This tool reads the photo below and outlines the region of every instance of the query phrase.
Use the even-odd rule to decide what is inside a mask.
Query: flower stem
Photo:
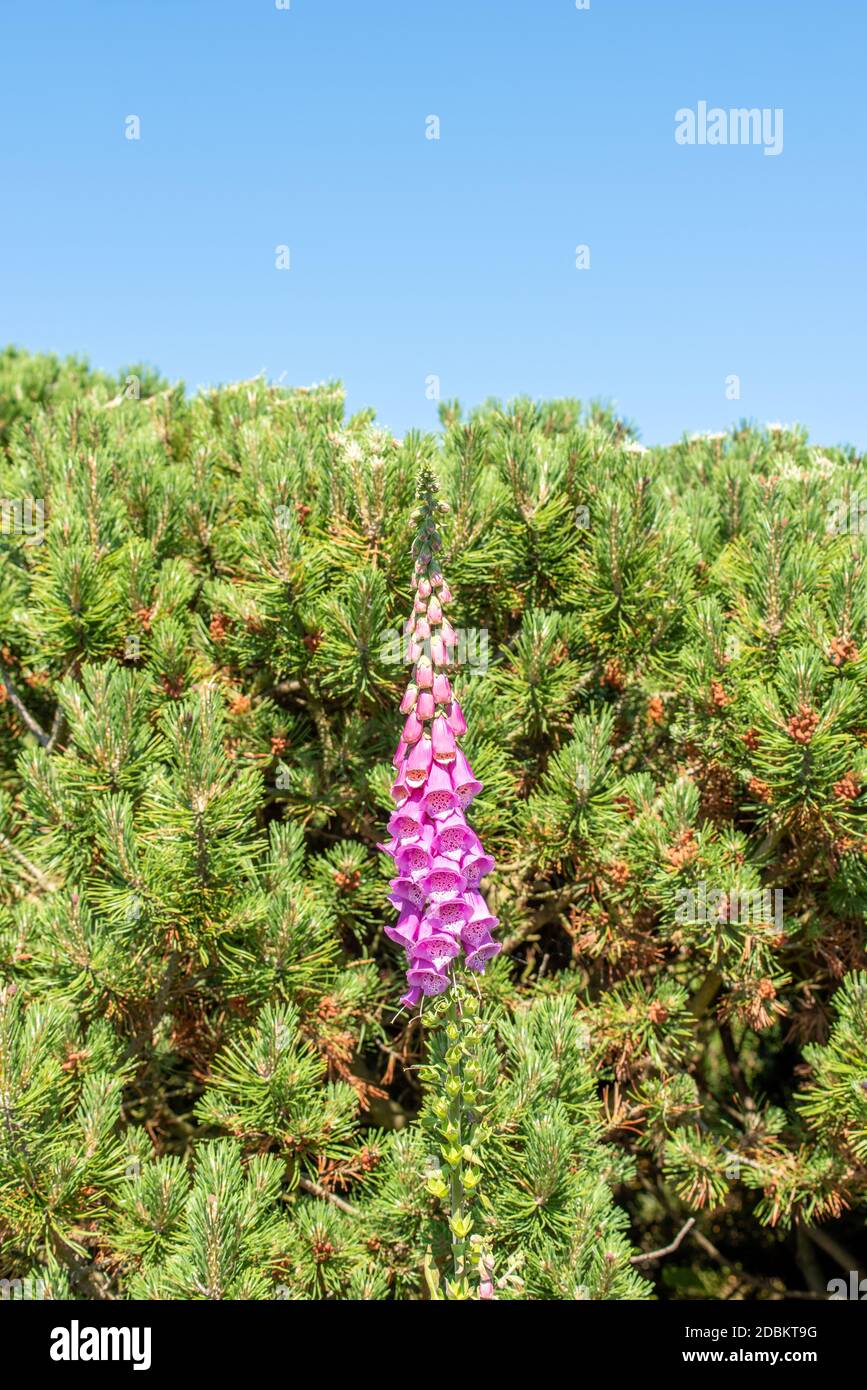
[[[464,1083],[463,1069],[464,1051],[460,1044],[461,1031],[460,1004],[457,988],[449,991],[449,1000],[445,1023],[449,1046],[446,1055],[448,1070],[448,1117],[451,1132],[456,1132],[452,1143],[459,1156],[456,1162],[450,1165],[450,1222],[454,1284],[457,1290],[462,1288],[466,1277],[466,1234],[462,1233],[465,1215],[464,1206],[465,1195],[463,1146],[466,1141],[466,1128],[463,1097]]]

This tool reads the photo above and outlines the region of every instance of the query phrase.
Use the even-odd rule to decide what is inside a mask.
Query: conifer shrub
[[[648,451],[609,406],[571,401],[442,405],[442,432],[394,439],[366,411],[347,419],[339,383],[288,391],[258,379],[190,396],[139,367],[110,378],[85,366],[6,349],[0,368],[0,1273],[56,1299],[598,1299],[765,1297],[820,1291],[863,1253],[867,1163],[867,685],[867,467],[852,448],[814,448],[803,430],[749,426]],[[437,997],[408,995],[384,855],[404,691],[418,478],[435,479],[455,645],[452,680],[467,728],[460,742],[482,787],[471,807],[472,830],[496,864],[484,888],[501,949],[462,990],[463,1022]],[[444,1087],[459,1074],[475,1126],[461,1161],[473,1219],[456,1237]]]

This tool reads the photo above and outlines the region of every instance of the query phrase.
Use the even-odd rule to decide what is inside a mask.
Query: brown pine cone
[[[844,776],[833,785],[833,790],[836,797],[843,800],[854,800],[859,796],[861,788],[859,781],[853,772],[847,772]]]
[[[772,799],[772,794],[769,785],[756,777],[752,777],[747,786],[748,793],[755,798],[764,802],[770,803]]]
[[[623,671],[618,658],[611,658],[606,662],[602,676],[602,683],[608,685],[617,690],[623,690],[625,683],[625,679]]]
[[[664,704],[660,696],[654,696],[648,701],[647,710],[647,717],[649,722],[653,724],[659,724],[663,721],[664,715]]]
[[[834,637],[830,643],[828,655],[834,665],[839,666],[848,661],[856,659],[859,653],[859,649],[853,640],[847,637]]]
[[[679,836],[674,845],[667,849],[665,856],[669,863],[675,868],[680,868],[693,861],[698,853],[698,847],[695,841],[695,832],[689,827]]]
[[[628,864],[622,860],[617,860],[603,866],[603,873],[614,886],[619,887],[623,887],[630,880],[630,872]]]
[[[797,742],[803,745],[810,743],[819,721],[819,714],[804,703],[802,703],[797,714],[790,717],[787,724],[787,730],[790,736]]]
[[[735,782],[732,772],[720,763],[713,763],[702,769],[698,776],[701,799],[702,814],[713,820],[728,820],[733,816],[735,808]]]

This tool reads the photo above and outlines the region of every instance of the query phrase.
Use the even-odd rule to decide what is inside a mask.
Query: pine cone
[[[625,683],[625,677],[619,660],[615,657],[608,660],[605,665],[602,676],[602,684],[608,685],[617,690],[623,690]]]
[[[772,794],[771,789],[767,783],[753,776],[749,781],[747,787],[748,793],[753,797],[758,800],[768,803],[772,802]]]
[[[701,809],[704,816],[715,821],[732,819],[735,808],[735,780],[731,771],[720,764],[714,763],[702,769],[698,778],[701,796]]]
[[[856,775],[851,770],[833,785],[833,790],[836,797],[842,800],[854,801],[859,796],[861,788],[860,783]]]
[[[810,743],[819,721],[819,715],[808,705],[802,703],[797,714],[790,717],[787,724],[787,730],[790,736],[797,742],[803,745]]]
[[[134,615],[136,619],[141,625],[144,631],[150,631],[151,623],[156,610],[156,606],[148,607],[143,606],[136,609]]]
[[[660,696],[653,696],[649,701],[647,707],[647,717],[649,722],[653,724],[658,724],[662,723],[664,716],[664,704]]]
[[[622,860],[617,860],[603,866],[603,872],[610,882],[617,887],[623,887],[630,880],[630,870],[628,864]]]
[[[856,659],[859,653],[859,649],[853,640],[847,637],[834,637],[830,643],[828,655],[833,664],[839,667],[847,661]]]
[[[666,851],[665,857],[671,866],[677,869],[681,868],[690,863],[697,857],[698,847],[695,841],[695,833],[693,829],[687,827],[678,838],[673,846]]]

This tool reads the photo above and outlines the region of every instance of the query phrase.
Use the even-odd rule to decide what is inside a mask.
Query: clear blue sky
[[[864,275],[867,9],[855,0],[592,0],[587,12],[567,0],[293,0],[289,12],[266,0],[71,0],[58,5],[4,0],[0,133],[0,341],[85,355],[106,369],[143,358],[192,387],[265,372],[294,385],[341,376],[351,410],[369,403],[395,432],[436,424],[424,380],[438,374],[443,395],[475,404],[489,395],[612,397],[652,444],[747,418],[803,422],[818,442],[867,444]],[[785,148],[776,158],[755,147],[678,146],[674,112],[703,100],[720,107],[783,108]],[[274,269],[277,244],[291,246],[291,270]],[[141,117],[141,140],[125,139],[126,116]],[[441,140],[425,140],[425,118],[440,117]],[[590,270],[574,268],[578,243],[590,246]],[[740,401],[724,396],[729,373],[741,377]]]

